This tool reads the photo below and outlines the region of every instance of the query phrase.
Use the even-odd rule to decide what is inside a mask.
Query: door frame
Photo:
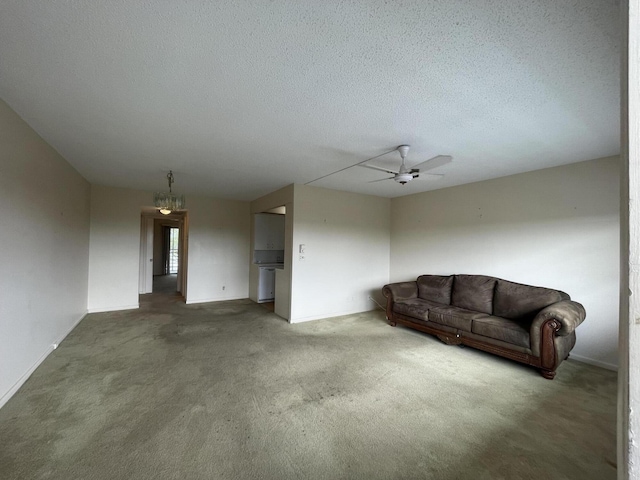
[[[153,251],[154,229],[154,216],[141,214],[141,221],[140,246],[139,277],[139,294],[147,294],[153,292]]]
[[[139,294],[153,293],[153,262],[154,240],[154,221],[157,219],[166,219],[167,217],[154,211],[146,211],[144,208],[141,213],[140,244],[139,269]],[[178,251],[179,261],[177,279],[177,290],[186,300],[187,294],[187,287],[189,222],[188,211],[172,213],[171,218],[178,221],[179,235]]]

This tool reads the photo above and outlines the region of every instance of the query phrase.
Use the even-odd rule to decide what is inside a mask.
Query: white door
[[[139,291],[140,294],[153,293],[153,250],[154,228],[154,219],[151,217],[142,217],[141,228],[140,268]]]
[[[180,220],[180,230],[179,253],[178,287],[178,291],[186,298],[187,294],[187,272],[188,250],[188,215],[186,211],[184,215]]]

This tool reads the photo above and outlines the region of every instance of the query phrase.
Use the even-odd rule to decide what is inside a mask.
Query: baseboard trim
[[[14,384],[0,399],[0,408],[2,408],[13,396],[40,365],[60,344],[86,316],[88,312],[83,313],[67,330],[45,349],[43,353],[36,361]]]
[[[139,303],[134,305],[120,306],[116,307],[102,308],[94,308],[88,309],[88,313],[100,313],[118,311],[136,309],[140,308],[139,307]]]
[[[292,324],[297,323],[301,323],[318,320],[327,319],[344,316],[370,312],[376,311],[377,309],[369,309],[365,310],[359,310],[339,312],[335,312],[314,316],[291,319],[288,322]]]
[[[245,296],[239,296],[235,297],[231,297],[213,298],[190,300],[186,300],[185,303],[187,304],[191,304],[208,303],[224,301],[239,300],[247,299],[249,297]]]
[[[614,371],[618,371],[618,366],[616,365],[582,356],[571,353],[570,358],[571,359],[584,363],[600,367],[605,369]]]

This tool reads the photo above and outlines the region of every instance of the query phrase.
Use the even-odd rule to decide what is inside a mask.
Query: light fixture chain
[[[169,193],[172,193],[172,183],[174,183],[174,179],[172,171],[170,169],[170,171],[167,175],[168,182],[169,188]]]
[[[175,182],[172,170],[166,175],[169,187],[169,192],[158,192],[154,193],[154,206],[158,208],[160,213],[167,215],[174,211],[183,210],[185,207],[185,200],[184,195],[174,195],[172,192],[172,184]]]

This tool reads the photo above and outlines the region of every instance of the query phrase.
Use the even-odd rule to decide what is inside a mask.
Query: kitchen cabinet
[[[284,250],[285,224],[285,215],[260,213],[255,215],[254,232],[254,250]]]

